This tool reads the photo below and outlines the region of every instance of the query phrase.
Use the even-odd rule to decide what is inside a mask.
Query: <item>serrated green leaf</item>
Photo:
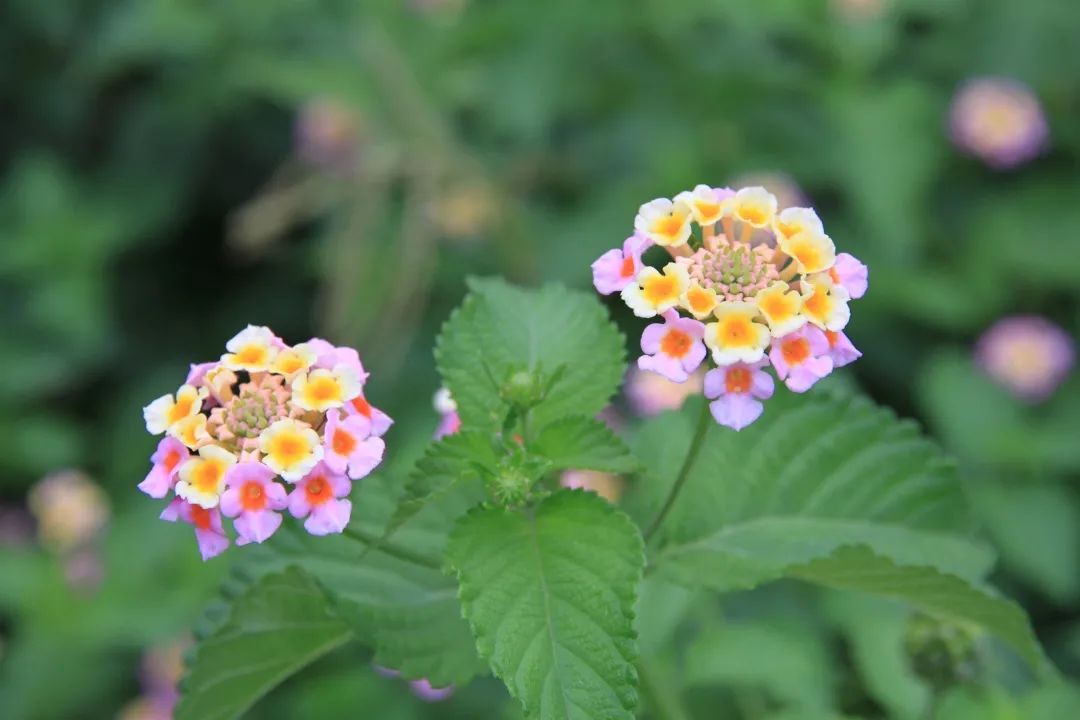
[[[815,393],[805,397],[784,393],[771,400],[763,418],[739,434],[710,422],[702,447],[660,536],[663,542],[653,562],[670,574],[698,578],[718,590],[748,588],[782,575],[785,566],[828,555],[839,546],[860,543],[891,552],[901,561],[931,564],[964,576],[980,576],[993,560],[987,551],[966,541],[968,522],[964,498],[952,463],[913,426],[863,399]],[[643,429],[637,451],[651,470],[645,481],[636,484],[640,497],[630,499],[642,523],[648,521],[679,470],[689,444],[699,403],[692,403],[679,415],[657,419]]]
[[[377,663],[397,670],[410,679],[428,678],[434,685],[463,684],[487,668],[478,656],[468,625],[462,617],[454,579],[441,572],[441,559],[449,531],[459,517],[480,500],[464,486],[441,494],[402,525],[394,535],[393,542],[379,548],[382,530],[395,508],[400,486],[390,477],[373,474],[354,491],[353,518],[347,531],[355,536],[313,537],[293,526],[283,526],[271,540],[247,553],[251,573],[268,573],[289,565],[299,565],[316,578],[334,601],[341,616],[353,627],[357,640],[375,651]]]
[[[541,402],[531,409],[532,426],[537,429],[567,415],[593,415],[603,408],[620,383],[624,369],[623,339],[594,295],[551,284],[535,290],[517,288],[495,279],[471,279],[470,294],[445,325],[435,348],[439,371],[454,397],[465,428],[496,432],[512,407],[500,394],[500,386],[510,372],[521,369],[550,376],[562,371]]]
[[[710,423],[701,451],[660,537],[663,541],[650,563],[676,581],[723,591],[751,588],[768,581],[791,576],[796,566],[807,566],[858,545],[910,572],[934,569],[957,581],[949,588],[975,598],[986,594],[974,584],[989,570],[993,557],[985,548],[968,541],[968,521],[963,494],[952,463],[910,423],[901,422],[890,413],[862,399],[815,393],[805,396],[782,394],[772,400],[762,420],[738,434]],[[674,480],[689,445],[696,403],[685,413],[655,420],[642,434],[638,454],[650,464],[651,476],[636,485],[644,496],[631,502],[644,522]],[[968,622],[994,621],[988,628],[1003,635],[1029,661],[1040,657],[1022,612],[1015,608],[1009,618],[970,616]],[[875,592],[875,575],[867,574],[865,591]],[[848,579],[854,589],[859,589],[854,575]]]
[[[464,431],[446,437],[428,446],[423,457],[417,462],[404,495],[399,501],[383,532],[380,542],[388,541],[401,526],[423,509],[427,503],[435,501],[444,494],[452,492],[462,483],[477,482],[477,488],[484,472],[494,472],[499,461],[490,437],[478,432]]]
[[[642,543],[634,524],[598,496],[580,491],[560,491],[541,502],[534,510],[520,511],[484,506],[463,517],[451,537],[446,557],[459,578],[462,608],[473,629],[480,653],[523,705],[529,718],[590,720],[631,718],[637,701],[634,662],[637,652],[633,626],[635,595],[644,562]]]
[[[623,442],[601,421],[594,418],[577,416],[558,420],[545,427],[529,448],[531,452],[543,456],[552,462],[554,470],[582,469],[613,473],[630,473],[639,469],[640,464]]]
[[[182,695],[175,714],[178,720],[215,720],[238,717],[282,680],[350,639],[351,628],[333,612],[326,596],[310,577],[295,567],[280,573],[265,576],[234,602],[227,621],[218,629],[199,643],[182,685]]]
[[[827,557],[789,568],[788,576],[839,589],[861,591],[906,601],[938,617],[960,623],[975,624],[995,634],[1009,644],[1035,668],[1042,670],[1047,669],[1044,657],[1024,612],[1018,604],[967,580],[940,571],[933,567],[899,564],[865,546],[842,547]]]
[[[427,678],[437,686],[466,682],[485,668],[477,656],[468,627],[462,618],[453,581],[435,569],[420,566],[376,550],[361,555],[364,545],[348,538],[332,537],[311,539],[301,534],[280,531],[270,547],[274,554],[263,559],[271,567],[292,563],[300,564],[322,584],[333,599],[341,617],[350,623],[359,641],[375,650],[377,663],[399,671],[411,679]]]

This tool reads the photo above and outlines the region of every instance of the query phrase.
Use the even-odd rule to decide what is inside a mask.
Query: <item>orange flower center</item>
[[[696,202],[696,208],[701,216],[707,218],[713,217],[719,213],[720,207],[720,203],[712,203],[701,201]]]
[[[815,290],[814,294],[804,302],[804,306],[809,313],[816,317],[822,317],[827,314],[829,302],[828,294],[819,290]]]
[[[175,423],[191,414],[193,406],[194,400],[191,396],[187,395],[179,397],[168,413],[168,419],[170,424]]]
[[[767,314],[776,319],[782,318],[790,314],[789,300],[781,294],[774,294],[766,297],[762,300],[761,309]]]
[[[634,273],[635,263],[633,257],[626,257],[623,261],[620,272],[622,278],[630,278]]]
[[[305,494],[308,501],[312,506],[320,505],[332,499],[332,490],[329,482],[322,476],[318,476],[309,480],[305,486]]]
[[[290,432],[275,437],[270,449],[270,454],[276,458],[283,466],[288,467],[302,460],[309,452],[308,444],[302,436]]]
[[[359,396],[352,400],[352,406],[358,413],[371,420],[372,414],[372,409],[370,405],[363,396]]]
[[[825,333],[830,349],[835,347],[838,341],[839,336],[837,332],[826,330]]]
[[[672,214],[657,221],[655,225],[655,231],[659,234],[673,238],[679,234],[684,225],[684,218]]]
[[[302,358],[296,355],[291,355],[279,359],[278,366],[281,371],[286,374],[291,374],[299,371],[303,369],[305,364]]]
[[[704,313],[709,311],[713,308],[714,302],[713,297],[705,291],[699,288],[694,288],[687,294],[687,298],[692,309],[698,313]]]
[[[210,529],[211,523],[211,511],[200,506],[192,504],[190,507],[191,521],[194,527],[198,529],[206,530]]]
[[[731,317],[723,324],[722,335],[727,344],[734,345],[744,345],[750,343],[753,338],[751,325],[751,321],[743,317]]]
[[[252,481],[244,484],[240,492],[240,499],[242,507],[246,510],[255,511],[262,510],[266,505],[266,496],[262,484]]]
[[[326,377],[319,377],[309,382],[307,389],[308,397],[316,401],[321,402],[330,401],[336,399],[340,393],[339,384],[335,379]]]
[[[661,341],[661,352],[671,357],[678,358],[682,358],[688,353],[692,346],[693,341],[690,335],[682,331],[673,329],[665,334]]]
[[[752,374],[748,368],[740,367],[729,368],[726,374],[725,381],[727,392],[743,394],[749,392],[752,384]]]
[[[193,472],[192,479],[192,483],[200,492],[207,493],[211,493],[216,492],[224,470],[223,466],[220,462],[202,460],[196,467]]]
[[[180,458],[180,454],[177,450],[172,450],[167,453],[162,462],[162,464],[166,472],[171,472],[179,462]]]
[[[740,218],[746,222],[755,225],[764,225],[766,218],[766,214],[762,209],[753,207],[742,207],[739,212]]]
[[[350,433],[340,429],[336,429],[331,442],[332,448],[335,454],[347,456],[353,452],[357,445],[357,439]]]
[[[806,361],[810,356],[811,352],[809,342],[804,338],[801,337],[788,340],[782,343],[781,351],[785,361],[789,365],[794,366],[799,365]]]
[[[266,362],[267,354],[266,349],[258,345],[246,345],[236,355],[237,362],[246,365],[260,365]]]
[[[658,277],[647,283],[643,291],[646,299],[651,305],[656,305],[669,299],[674,295],[676,287],[675,279],[666,277]]]

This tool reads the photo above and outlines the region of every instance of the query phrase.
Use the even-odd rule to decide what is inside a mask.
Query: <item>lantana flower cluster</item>
[[[193,365],[183,385],[175,392],[161,396],[142,410],[150,434],[163,436],[151,458],[152,468],[138,488],[153,498],[174,496],[160,517],[172,523],[179,519],[193,526],[204,561],[223,552],[230,544],[222,518],[232,518],[238,545],[264,542],[280,528],[283,510],[304,521],[304,528],[314,536],[342,532],[350,519],[352,481],[366,477],[382,460],[385,448],[382,437],[393,421],[366,401],[363,391],[368,376],[356,351],[315,338],[291,347],[266,327],[249,326],[226,343],[226,353],[217,361]]]
[[[592,264],[594,287],[605,296],[617,292],[638,317],[660,319],[644,329],[638,367],[684,384],[710,355],[715,366],[704,377],[704,391],[716,422],[740,431],[763,414],[763,402],[774,394],[774,380],[768,369],[792,391],[802,393],[836,369],[862,356],[843,332],[850,318],[849,303],[866,293],[868,268],[849,253],[838,253],[814,209],[804,207],[778,208],[777,198],[761,186],[736,190],[700,185],[671,199],[661,198],[642,205],[634,221],[635,233],[619,248],[608,251]],[[654,244],[666,250],[671,259],[660,270],[643,264],[642,254]]]

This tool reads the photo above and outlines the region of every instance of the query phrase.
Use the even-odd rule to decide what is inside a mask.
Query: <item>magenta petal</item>
[[[287,491],[280,483],[274,482],[269,482],[264,487],[267,499],[267,506],[273,510],[284,510],[288,505]]]
[[[658,353],[660,349],[662,339],[666,335],[668,328],[667,323],[654,323],[647,326],[643,332],[640,343],[641,348],[644,353],[651,355]]]
[[[385,442],[380,438],[370,438],[361,442],[349,460],[348,469],[348,477],[354,480],[358,480],[366,476],[380,464],[383,458],[385,449]]]
[[[707,351],[703,343],[697,341],[691,347],[687,354],[681,361],[684,370],[688,373],[692,373],[699,367],[706,356]]]
[[[348,524],[351,513],[351,502],[347,500],[333,500],[324,503],[314,508],[305,523],[305,529],[313,535],[324,535],[342,532]]]
[[[732,393],[710,403],[710,410],[715,420],[720,424],[738,431],[744,428],[759,418],[763,410],[762,403],[746,394],[738,394]]]
[[[161,467],[155,465],[142,482],[137,486],[139,490],[151,497],[157,499],[164,498],[168,493],[174,484],[169,477]]]
[[[602,295],[609,295],[622,290],[633,278],[625,279],[621,277],[621,268],[623,261],[623,253],[617,249],[613,249],[606,252],[592,263],[593,280],[595,289]]]
[[[271,537],[281,525],[282,519],[279,514],[266,510],[258,512],[244,512],[234,521],[234,525],[240,537],[238,545],[246,544],[250,542],[260,543]]]
[[[206,530],[196,529],[195,533],[201,556],[204,561],[208,560],[222,553],[228,548],[229,544],[228,538],[211,530]]]
[[[311,506],[306,497],[306,493],[304,487],[300,486],[294,489],[288,496],[288,510],[293,517],[300,518],[307,516],[311,511]]]
[[[647,355],[641,356],[638,360],[638,367],[642,370],[646,370],[655,372],[676,383],[682,383],[686,381],[689,376],[679,361],[663,355],[660,354],[656,355]]]
[[[159,516],[159,519],[169,522],[175,522],[181,518],[181,510],[185,503],[186,502],[179,498],[174,498],[165,508]]]
[[[752,377],[751,394],[755,397],[762,400],[768,399],[774,394],[775,384],[772,376],[766,372],[759,370],[755,370]]]
[[[704,393],[707,398],[712,399],[718,398],[726,392],[726,371],[722,368],[716,368],[707,372],[704,379]]]
[[[230,518],[235,517],[242,512],[242,505],[239,498],[239,489],[236,487],[232,487],[222,494],[220,501],[220,509],[223,515]]]

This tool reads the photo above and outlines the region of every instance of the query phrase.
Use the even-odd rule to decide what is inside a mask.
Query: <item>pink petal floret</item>
[[[653,371],[675,382],[682,383],[699,367],[707,353],[703,340],[704,324],[696,320],[688,318],[681,318],[676,310],[671,309],[662,314],[665,322],[650,324],[643,333],[640,346],[645,355],[639,358],[638,365],[640,369]],[[668,354],[665,350],[665,338],[672,332],[683,334],[690,338],[690,345],[679,355]]]
[[[309,474],[296,483],[293,490],[288,497],[288,509],[293,516],[299,518],[307,518],[304,525],[306,530],[313,535],[323,535],[342,532],[347,525],[351,515],[351,502],[345,499],[351,491],[351,481],[344,475],[333,472],[321,461]],[[314,481],[326,482],[330,488],[328,493],[325,489],[313,494],[308,492],[309,486]]]
[[[812,325],[807,325],[792,333],[773,340],[769,356],[778,376],[793,392],[802,393],[810,389],[817,381],[831,373],[833,369],[833,361],[829,355],[829,344],[824,332]],[[805,358],[796,363],[789,363],[783,350],[784,344],[794,340],[803,340],[807,342],[809,351]]]
[[[154,498],[164,498],[176,483],[179,467],[191,454],[185,445],[174,437],[166,436],[159,443],[155,452],[151,457],[153,467],[146,477],[138,486],[139,490]]]
[[[846,366],[861,357],[862,353],[856,348],[848,337],[842,331],[825,333],[830,346],[829,355],[833,362],[834,369]]]
[[[236,518],[234,524],[238,534],[237,545],[244,545],[252,542],[261,543],[270,537],[280,526],[282,519],[278,511],[285,509],[288,503],[285,488],[274,481],[275,473],[260,462],[248,461],[239,463],[230,468],[225,477],[227,488],[221,499],[220,509],[224,516]],[[265,501],[261,509],[246,509],[241,497],[245,487],[253,483],[262,489]]]
[[[713,400],[710,404],[710,410],[715,420],[720,424],[739,431],[757,420],[763,412],[762,400],[766,400],[772,396],[774,391],[774,382],[771,376],[762,369],[768,365],[768,360],[764,358],[754,364],[738,363],[729,366],[715,369],[706,374],[704,388],[706,397]],[[729,382],[729,374],[739,380]],[[744,379],[748,374],[749,380],[748,384]]]
[[[618,292],[635,281],[643,266],[641,258],[642,253],[651,245],[651,241],[641,236],[634,235],[624,241],[622,249],[612,249],[605,253],[592,264],[594,286],[600,294],[608,295]]]
[[[835,281],[845,289],[851,299],[858,299],[864,296],[868,287],[868,267],[849,253],[841,253],[836,256],[835,263],[831,271]]]

